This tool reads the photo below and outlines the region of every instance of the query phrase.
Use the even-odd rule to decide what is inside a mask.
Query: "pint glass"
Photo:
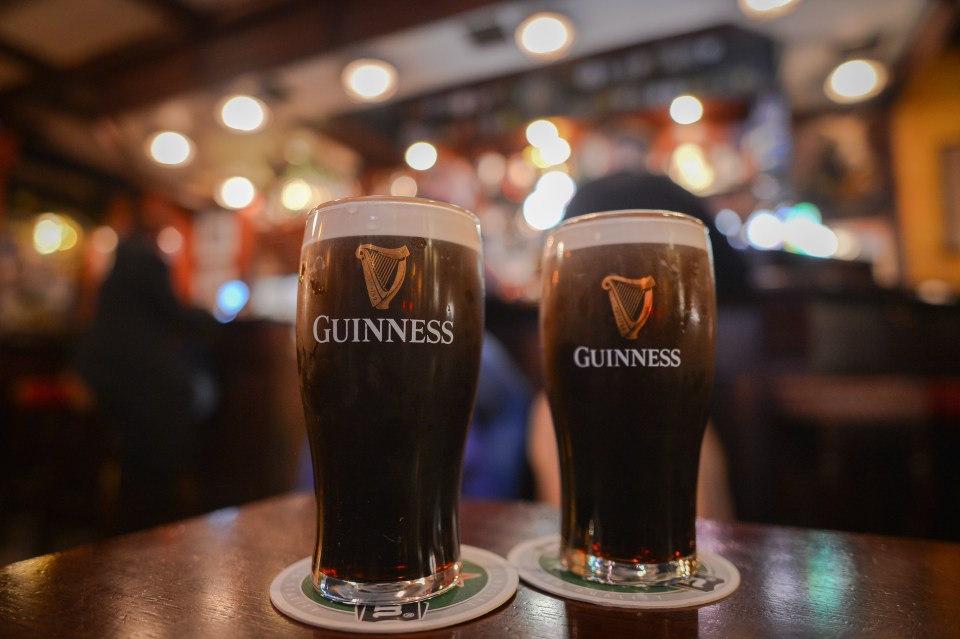
[[[335,201],[317,207],[308,215],[300,261],[296,330],[297,358],[301,391],[314,468],[317,515],[312,580],[317,591],[330,599],[356,605],[411,602],[436,595],[458,583],[460,567],[458,500],[465,442],[476,391],[482,344],[484,290],[478,219],[470,212],[442,203],[416,198],[364,197]]]
[[[562,503],[561,560],[567,570],[587,580],[620,584],[655,583],[687,578],[697,570],[695,519],[699,452],[707,418],[714,364],[715,300],[712,261],[706,227],[692,216],[660,211],[617,211],[574,218],[556,227],[545,245],[540,323],[546,387],[560,452]]]

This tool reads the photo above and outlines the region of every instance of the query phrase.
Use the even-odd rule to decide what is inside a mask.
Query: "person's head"
[[[649,161],[653,133],[646,124],[611,120],[595,127],[586,135],[581,147],[586,150],[581,152],[591,157],[582,157],[581,172],[588,178],[596,178],[612,173],[625,171],[636,173],[643,173],[650,170]]]
[[[613,134],[611,138],[612,146],[612,157],[613,171],[625,171],[644,172],[650,169],[648,162],[651,143],[650,133],[644,129],[636,128],[631,129],[623,128]]]

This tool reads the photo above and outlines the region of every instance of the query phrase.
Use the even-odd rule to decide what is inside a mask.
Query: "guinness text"
[[[453,344],[453,320],[442,321],[438,320],[377,318],[376,320],[367,318],[331,318],[326,315],[318,315],[313,323],[312,330],[313,336],[318,343],[372,342],[372,341],[389,343],[398,342],[418,344]]]
[[[602,349],[592,349],[584,346],[580,346],[574,350],[573,358],[575,365],[580,368],[653,367],[679,367],[681,363],[681,349],[614,349],[610,348]]]

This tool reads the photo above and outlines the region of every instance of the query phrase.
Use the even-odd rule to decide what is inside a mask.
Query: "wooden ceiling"
[[[359,2],[312,0],[81,0],[0,0],[0,119],[32,129],[31,110],[37,107],[62,111],[74,117],[94,119],[149,105],[171,96],[226,82],[241,74],[275,68],[294,61],[493,3],[493,0],[366,0]]]
[[[497,0],[115,0],[0,0],[0,136],[8,130],[81,164],[137,184],[158,187],[191,208],[208,204],[213,181],[238,157],[259,165],[250,171],[269,175],[277,148],[293,128],[305,126],[342,141],[368,162],[391,164],[400,156],[399,140],[371,125],[370,117],[396,118],[421,100],[496,81],[507,83],[536,71],[512,45],[510,31],[524,11],[554,6],[574,14],[581,31],[574,59],[724,24],[738,24],[775,41],[781,53],[778,77],[794,102],[821,94],[822,78],[842,47],[873,33],[883,35],[876,52],[891,61],[923,57],[919,42],[935,52],[944,39],[935,26],[955,24],[957,0],[807,0],[789,18],[771,23],[748,23],[737,10],[735,0],[676,0],[670,3],[640,3],[635,0],[559,0],[516,2]],[[381,54],[400,57],[405,84],[391,103],[360,111],[340,94],[337,84],[338,53],[363,51],[371,42]],[[275,92],[273,127],[260,135],[243,137],[221,132],[210,116],[212,103],[243,76],[256,76],[258,91]],[[190,167],[173,170],[152,165],[142,152],[145,138],[163,124],[158,114],[172,103],[185,114],[201,153]],[[506,35],[498,45],[481,47],[470,40],[477,15],[498,19]]]

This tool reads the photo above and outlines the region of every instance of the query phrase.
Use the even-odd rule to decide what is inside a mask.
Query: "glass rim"
[[[455,204],[427,198],[385,195],[362,195],[331,200],[320,204],[312,208],[308,213],[308,217],[341,207],[356,204],[376,204],[410,206],[425,206],[449,211],[468,218],[475,223],[479,223],[479,218],[472,212]]]
[[[696,226],[706,229],[706,224],[701,220],[689,214],[663,209],[619,209],[607,211],[597,212],[576,216],[565,220],[552,230],[558,231],[575,225],[607,220],[630,219],[649,219],[663,221],[674,221],[684,223],[692,223]]]
[[[304,251],[308,244],[321,240],[321,233],[325,238],[370,236],[374,235],[427,237],[452,242],[482,253],[482,241],[479,217],[461,207],[441,201],[412,197],[369,195],[331,200],[315,207],[305,218],[304,233],[301,245]]]
[[[688,214],[659,209],[624,209],[587,214],[571,218],[556,226],[549,232],[544,248],[544,257],[559,247],[568,248],[620,244],[654,243],[681,244],[700,249],[709,247],[709,228],[704,222]]]

